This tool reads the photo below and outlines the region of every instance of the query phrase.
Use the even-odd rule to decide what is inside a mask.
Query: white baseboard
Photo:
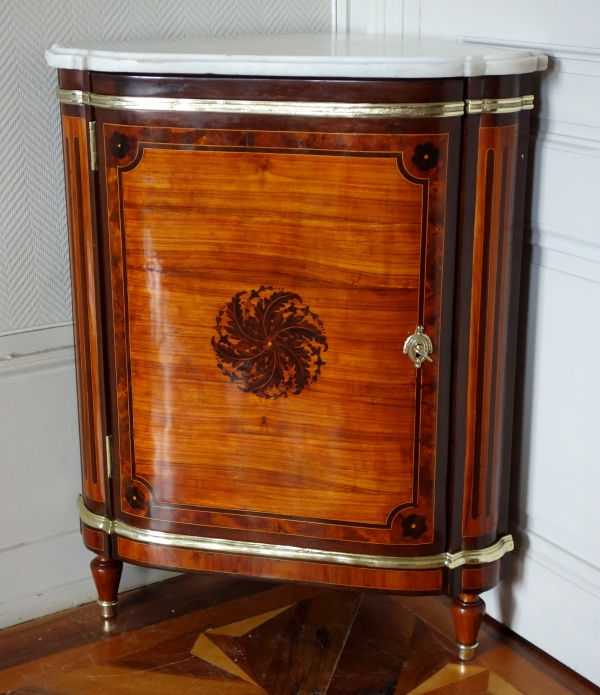
[[[537,222],[530,222],[526,231],[527,240],[531,244],[600,264],[600,238],[587,235]]]
[[[0,551],[0,586],[4,588],[3,596],[4,600],[0,601],[0,629],[64,610],[96,599],[97,595],[88,564],[95,555],[84,547],[78,529]],[[121,592],[177,576],[176,573],[125,564],[120,587]]]
[[[37,352],[0,358],[0,387],[21,382],[46,378],[75,370],[75,364],[74,347],[70,345]]]
[[[594,237],[536,222],[531,222],[526,229],[525,236],[526,242],[532,245],[532,263],[595,282],[600,282],[600,239]]]
[[[577,587],[600,599],[600,567],[593,562],[597,556],[598,552],[590,552],[590,558],[584,558],[541,535],[518,526],[513,528],[516,550],[523,556],[541,565]]]
[[[558,150],[584,156],[600,157],[600,137],[581,137],[580,136],[554,130],[532,129],[530,136],[530,141],[534,146]],[[596,133],[592,133],[586,132],[586,134],[596,135]],[[600,136],[600,129],[597,129],[599,136]]]
[[[69,323],[46,326],[7,332],[0,336],[0,387],[19,382],[49,377],[74,370],[73,326]]]
[[[6,606],[0,603],[0,629],[19,624],[81,605],[97,599],[97,593],[91,575],[86,578],[81,578],[73,582],[50,588],[38,593],[20,597]],[[123,575],[120,586],[120,592],[128,591],[139,587],[166,580],[178,574],[147,568],[135,567],[131,565],[124,565]]]
[[[598,658],[598,646],[600,642],[600,599],[571,581],[574,576],[573,564],[566,564],[568,554],[561,548],[551,563],[537,561],[543,559],[539,543],[534,541],[524,556],[517,547],[513,554],[511,576],[492,591],[484,593],[488,614],[592,682],[600,686],[600,662]],[[545,564],[555,564],[554,570]]]
[[[541,245],[532,245],[532,251],[531,262],[536,265],[553,270],[568,274],[581,279],[590,281],[600,283],[600,264],[596,262],[560,251],[545,247]]]
[[[71,322],[8,331],[0,334],[0,359],[10,354],[16,354],[20,355],[42,351],[65,346],[73,345],[73,326]]]
[[[8,336],[27,334],[32,334],[41,331],[47,332],[56,329],[62,330],[66,329],[70,331],[71,335],[73,330],[73,322],[69,320],[68,321],[64,321],[47,324],[30,326],[6,330],[0,332],[0,340]]]

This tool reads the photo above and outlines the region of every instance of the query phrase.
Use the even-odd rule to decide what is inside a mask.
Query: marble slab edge
[[[53,68],[139,74],[175,74],[334,78],[423,78],[464,77],[527,73],[546,69],[548,60],[539,50],[511,50],[481,46],[428,41],[422,45],[381,37],[368,36],[368,41],[357,40],[354,44],[333,39],[320,45],[308,37],[290,35],[290,53],[286,53],[275,43],[276,50],[269,56],[262,50],[255,53],[203,53],[202,47],[213,48],[216,41],[209,39],[197,39],[198,52],[181,51],[194,42],[163,41],[131,44],[120,43],[110,47],[71,47],[55,45],[45,53],[47,62]],[[246,48],[252,48],[251,38],[255,38],[258,48],[262,37],[245,37]],[[229,44],[223,41],[226,51],[237,46],[232,36]],[[395,48],[398,53],[420,52],[420,55],[393,55]],[[377,55],[383,51],[388,55]]]

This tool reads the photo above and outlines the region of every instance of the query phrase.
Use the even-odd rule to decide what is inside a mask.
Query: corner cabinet
[[[59,73],[74,309],[83,483],[79,504],[84,544],[98,555],[92,564],[104,617],[114,616],[122,561],[182,571],[219,572],[364,590],[452,595],[460,657],[472,659],[484,606],[479,596],[506,575],[512,542],[507,523],[516,326],[532,73],[546,65],[538,53],[373,37],[291,37],[243,39],[219,39],[75,48],[55,46],[46,56]]]

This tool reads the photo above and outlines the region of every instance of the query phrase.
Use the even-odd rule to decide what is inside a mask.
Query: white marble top
[[[85,44],[73,46],[55,45],[45,53],[48,64],[54,68],[144,74],[205,74],[284,77],[424,78],[516,74],[545,70],[548,59],[538,50],[510,49],[428,40],[408,39],[400,37],[352,34],[331,34],[238,36]]]

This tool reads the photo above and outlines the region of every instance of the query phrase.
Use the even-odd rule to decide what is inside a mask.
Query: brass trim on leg
[[[107,620],[116,617],[117,612],[116,607],[119,601],[102,601],[99,599],[97,599],[97,603],[101,608],[101,613],[103,618]]]
[[[461,643],[457,640],[455,640],[455,643],[458,648],[458,656],[459,660],[464,661],[470,661],[475,658],[476,650],[480,643],[476,642],[472,645],[465,645]]]
[[[463,101],[422,103],[352,103],[214,99],[202,99],[163,97],[143,97],[102,95],[76,90],[68,90],[58,88],[55,94],[61,103],[73,105],[86,105],[102,108],[121,110],[170,112],[216,113],[323,117],[380,118],[391,118],[450,117],[463,115],[465,105]]]
[[[211,552],[237,554],[300,561],[308,561],[383,569],[434,569],[446,567],[452,569],[465,565],[489,563],[500,559],[515,548],[512,535],[505,536],[488,548],[477,550],[463,550],[456,553],[447,552],[436,555],[413,557],[396,557],[338,552],[263,543],[191,536],[137,528],[118,520],[112,520],[92,512],[86,508],[83,497],[79,495],[77,502],[81,520],[89,527],[132,540],[158,545]]]

